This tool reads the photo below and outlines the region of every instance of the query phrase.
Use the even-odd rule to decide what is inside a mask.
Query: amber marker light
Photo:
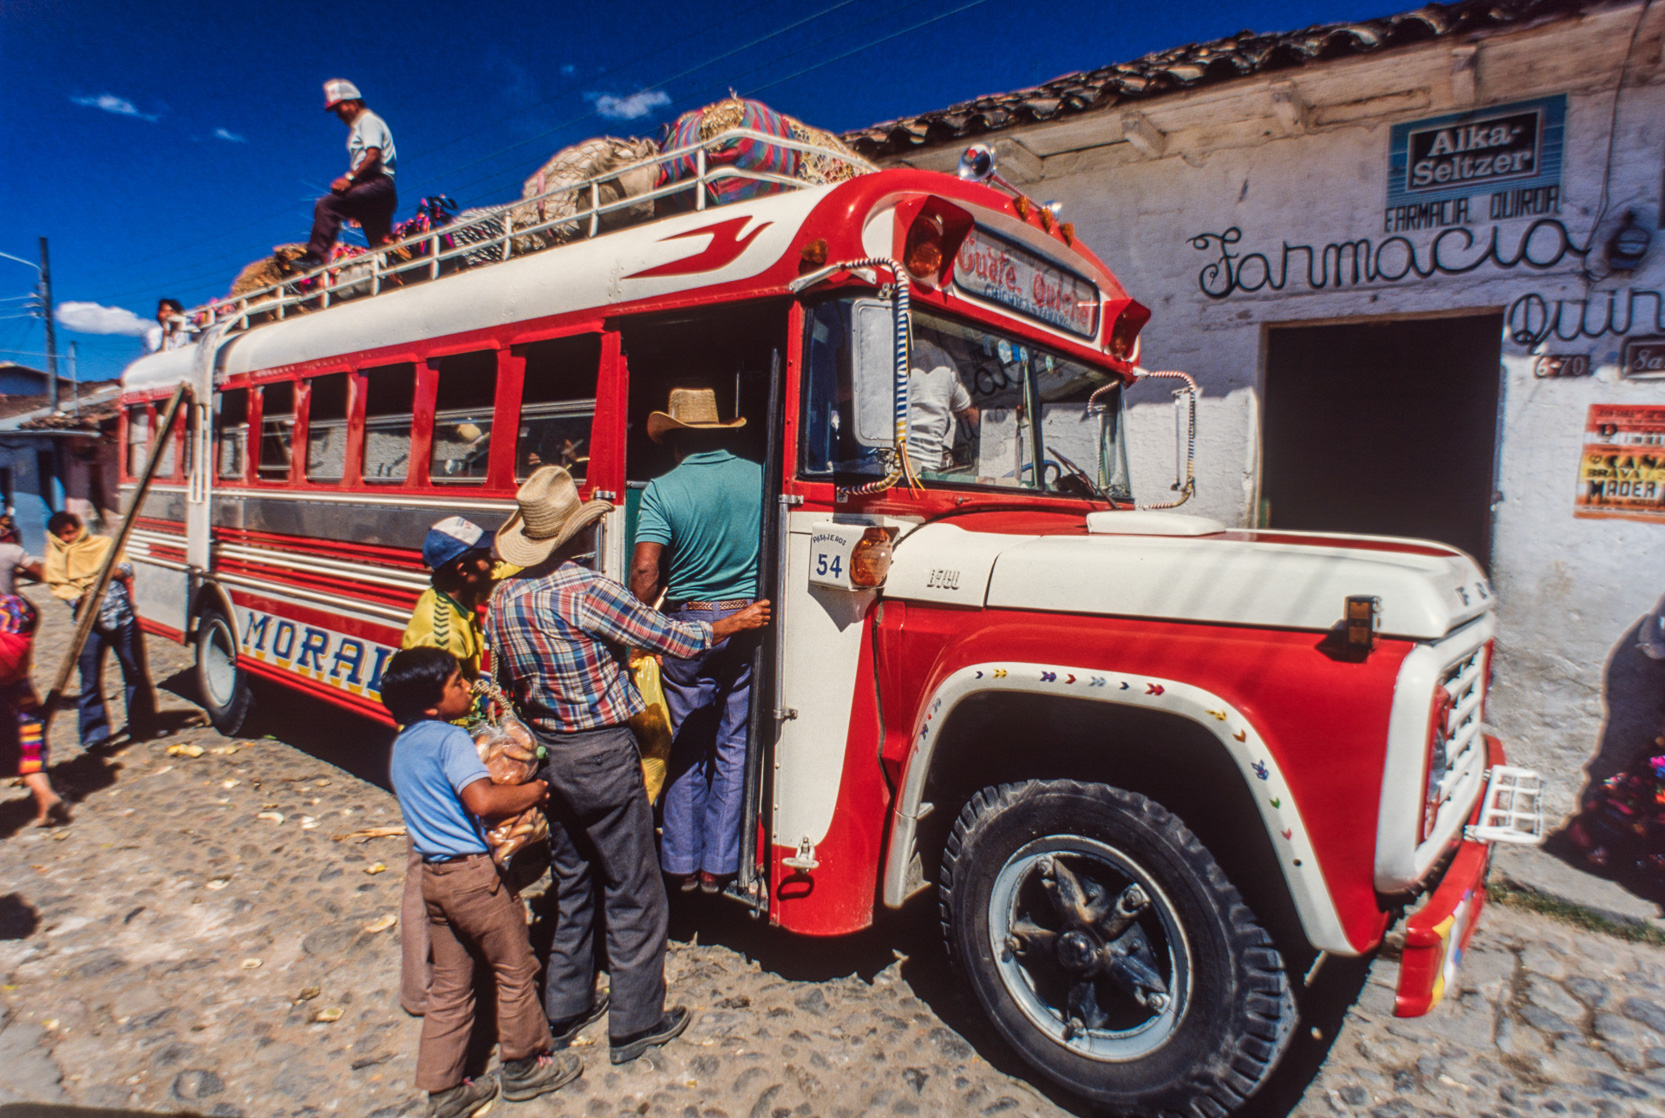
[[[1372,651],[1380,617],[1380,598],[1372,596],[1348,596],[1345,600],[1344,622],[1347,651],[1362,659]]]
[[[852,550],[849,567],[851,584],[859,588],[875,588],[883,585],[888,575],[893,555],[890,531],[883,527],[875,526],[866,529],[861,539]]]
[[[801,249],[801,258],[804,263],[819,267],[826,263],[828,256],[828,245],[825,238],[816,238],[805,243]]]
[[[1139,332],[1150,317],[1150,310],[1137,303],[1130,302],[1117,317],[1111,329],[1107,347],[1111,356],[1119,360],[1127,361],[1132,360],[1135,354]]]
[[[919,279],[934,281],[942,271],[944,259],[943,248],[943,227],[941,219],[931,214],[921,214],[909,226],[905,242],[903,261],[909,272]]]

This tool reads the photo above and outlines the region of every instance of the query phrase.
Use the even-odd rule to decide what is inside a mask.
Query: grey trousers
[[[596,884],[599,880],[605,909],[606,949],[610,979],[609,1035],[622,1037],[654,1026],[663,1016],[665,995],[664,966],[668,927],[668,906],[655,848],[653,821],[634,734],[625,726],[568,734],[536,734],[549,753],[537,776],[548,782],[551,861],[557,904],[557,921],[546,969],[544,1007],[551,1022],[578,1016],[591,1006],[596,972],[594,942]]]

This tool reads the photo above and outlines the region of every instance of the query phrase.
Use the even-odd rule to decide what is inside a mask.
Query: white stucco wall
[[[1507,310],[1533,292],[1548,302],[1593,296],[1592,327],[1604,317],[1607,291],[1665,291],[1665,234],[1659,231],[1661,177],[1665,170],[1665,11],[1634,6],[1467,42],[1448,41],[1240,81],[1134,105],[1166,137],[1156,158],[1123,141],[1122,109],[999,134],[1042,159],[1021,188],[1037,199],[1061,201],[1064,217],[1154,315],[1144,334],[1144,366],[1187,370],[1205,386],[1199,418],[1197,511],[1238,525],[1254,522],[1266,325]],[[1551,776],[1553,808],[1570,811],[1590,765],[1597,777],[1628,761],[1659,732],[1665,668],[1635,655],[1633,630],[1665,589],[1665,522],[1575,518],[1573,500],[1589,404],[1665,405],[1665,381],[1626,380],[1617,367],[1623,338],[1614,334],[1537,347],[1538,352],[1590,352],[1597,367],[1588,379],[1534,378],[1533,349],[1510,340],[1506,323],[1500,384],[1502,415],[1492,562],[1501,603],[1496,682],[1489,714],[1516,759]],[[1316,291],[1292,275],[1285,288],[1211,298],[1199,288],[1199,272],[1219,255],[1217,240],[1200,252],[1192,238],[1239,228],[1238,256],[1263,251],[1276,268],[1284,245],[1388,239],[1382,228],[1392,124],[1562,93],[1568,97],[1560,219],[1574,244],[1596,244],[1587,264],[1598,277],[1608,269],[1602,247],[1630,208],[1656,239],[1641,269],[1589,282],[1575,254],[1551,268],[1482,266],[1467,274],[1343,284]],[[1142,499],[1159,499],[1174,475],[1170,382],[1152,382],[1133,393],[1134,480]],[[1495,227],[1508,257],[1534,218],[1489,222],[1483,196],[1466,226],[1482,244]],[[1305,118],[1291,124],[1272,107],[1272,84],[1293,82]],[[1469,92],[1453,51],[1479,47],[1476,87]],[[951,168],[958,148],[908,157],[918,166]],[[1426,260],[1438,229],[1402,234]],[[1537,260],[1552,255],[1555,230],[1542,227],[1533,243]],[[1616,135],[1610,130],[1616,86],[1628,55]],[[1444,256],[1454,262],[1475,256],[1448,237]],[[1639,323],[1632,334],[1665,334],[1664,321]],[[1384,453],[1384,470],[1395,453],[1438,453],[1437,448],[1406,447]],[[1608,201],[1594,233],[1606,178]]]

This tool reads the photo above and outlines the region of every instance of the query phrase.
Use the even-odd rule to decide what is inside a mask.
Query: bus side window
[[[399,484],[405,481],[409,469],[415,390],[415,367],[410,362],[365,370],[366,399],[364,429],[363,473],[365,482],[377,484]]]
[[[143,473],[149,452],[150,430],[150,413],[148,404],[140,404],[128,408],[128,475],[137,478]]]
[[[334,373],[314,378],[311,383],[307,431],[307,478],[313,481],[340,481],[344,475],[346,455],[347,417],[347,373]]]
[[[523,480],[542,465],[564,466],[579,483],[586,477],[594,412],[601,343],[600,335],[588,334],[527,344],[519,349],[525,358],[524,376],[516,454],[516,480]]]
[[[480,483],[485,480],[488,464],[497,377],[497,353],[493,349],[443,357],[434,362],[438,377],[432,444],[431,480],[437,483]]]
[[[154,477],[159,480],[174,478],[177,464],[177,449],[185,414],[183,409],[177,416],[173,427],[162,442],[157,468]],[[152,419],[159,422],[159,417],[153,413]]]
[[[286,480],[290,474],[295,413],[295,387],[293,382],[267,384],[262,390],[263,409],[258,471],[259,477],[264,480]]]
[[[228,480],[241,480],[245,477],[248,436],[248,388],[223,392],[218,398],[218,419],[216,429],[217,441],[216,445],[217,477]]]

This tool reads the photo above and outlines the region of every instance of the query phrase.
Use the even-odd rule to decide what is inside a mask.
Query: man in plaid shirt
[[[602,501],[582,502],[566,469],[544,466],[517,493],[518,510],[496,535],[500,555],[525,569],[500,583],[492,595],[489,630],[497,674],[549,754],[537,776],[548,783],[552,866],[559,914],[546,971],[545,1004],[557,1048],[570,1044],[582,1028],[608,1011],[611,1062],[619,1065],[680,1034],[691,1020],[685,1006],[665,1010],[664,960],[669,911],[654,845],[653,822],[630,718],[645,707],[623,667],[625,648],[639,647],[678,659],[696,655],[737,632],[763,627],[770,619],[766,600],[716,622],[677,623],[638,601],[624,586],[572,561],[593,549],[593,524],[613,508]],[[601,878],[611,979],[610,998],[594,998],[594,877]]]

